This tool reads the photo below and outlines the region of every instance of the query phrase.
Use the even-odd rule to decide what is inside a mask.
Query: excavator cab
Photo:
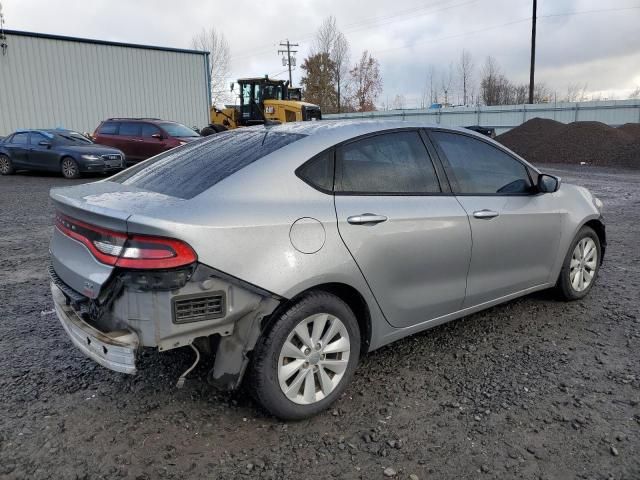
[[[265,74],[265,77],[239,79],[237,82],[238,86],[239,105],[227,106],[223,109],[212,106],[210,110],[210,125],[201,131],[204,136],[228,129],[263,124],[270,122],[289,122],[315,120],[321,120],[321,111],[319,106],[301,101],[301,89],[289,89],[289,82],[270,79]],[[235,84],[231,83],[231,91],[235,91]]]
[[[259,124],[263,124],[266,118],[265,101],[269,100],[280,101],[287,98],[287,83],[281,80],[271,80],[266,76],[263,78],[250,78],[238,80],[240,91],[240,102],[241,124],[245,126]]]

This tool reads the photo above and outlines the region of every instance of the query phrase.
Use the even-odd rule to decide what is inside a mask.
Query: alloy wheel
[[[1,157],[0,158],[0,174],[7,175],[11,170],[11,166],[10,162],[8,158],[4,156],[3,156]]]
[[[68,178],[72,178],[76,176],[77,174],[77,167],[74,161],[70,159],[65,159],[64,161],[63,159],[62,167],[63,175]]]
[[[288,336],[281,349],[278,362],[278,379],[281,390],[291,401],[297,404],[306,405],[317,402],[325,398],[333,392],[342,379],[348,366],[351,347],[347,328],[340,319],[330,314],[321,313],[307,317],[298,324]]]
[[[589,237],[583,237],[576,245],[573,252],[570,264],[570,281],[573,289],[578,292],[582,292],[588,288],[592,282],[596,271],[598,259],[598,252],[597,247],[593,239]]]

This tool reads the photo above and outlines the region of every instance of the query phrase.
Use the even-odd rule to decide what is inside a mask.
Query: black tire
[[[10,175],[14,173],[15,172],[14,167],[11,160],[8,156],[4,155],[0,155],[0,175]]]
[[[216,132],[220,133],[228,130],[228,129],[225,125],[219,124],[213,124],[212,127]]]
[[[80,171],[79,167],[77,163],[73,158],[69,157],[64,157],[61,162],[61,171],[64,177],[68,179],[75,179],[80,177]]]
[[[294,304],[278,315],[268,332],[260,339],[253,352],[252,361],[245,383],[256,402],[273,415],[284,420],[298,420],[312,416],[324,410],[334,402],[344,391],[351,379],[357,366],[360,350],[360,333],[356,317],[346,303],[339,298],[327,292],[313,292],[304,295]],[[326,313],[339,319],[346,328],[350,345],[348,363],[343,375],[330,393],[320,400],[304,405],[296,403],[288,398],[280,387],[278,372],[281,350],[290,333],[304,320],[312,315]],[[314,373],[313,378],[319,380],[318,374]],[[301,369],[298,374],[303,374]]]
[[[214,126],[205,126],[200,132],[201,136],[205,137],[208,136],[209,136],[214,134],[218,132],[212,127]]]
[[[567,301],[571,301],[578,300],[585,297],[589,292],[597,279],[601,263],[602,255],[601,243],[599,237],[593,229],[587,226],[583,226],[578,233],[571,244],[566,256],[556,285],[556,289],[561,298]],[[577,245],[584,239],[587,243],[589,238],[596,246],[597,257],[595,260],[595,267],[592,272],[592,277],[586,287],[580,290],[574,287],[571,280],[571,264]],[[580,266],[590,272],[588,266],[583,263]]]

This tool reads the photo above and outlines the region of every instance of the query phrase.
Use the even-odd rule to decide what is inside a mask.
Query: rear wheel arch
[[[281,313],[285,311],[305,295],[316,292],[323,292],[330,293],[346,303],[356,317],[360,331],[361,340],[360,353],[361,356],[367,353],[370,344],[372,333],[372,326],[370,310],[368,305],[365,299],[357,289],[345,283],[334,282],[316,285],[305,290],[299,293],[290,299],[283,301],[267,318],[266,316],[261,327],[261,336],[265,335],[270,329]]]

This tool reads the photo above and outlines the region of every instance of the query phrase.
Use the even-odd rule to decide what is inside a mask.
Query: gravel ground
[[[45,271],[53,212],[47,198],[49,187],[74,183],[52,176],[20,175],[0,178],[0,297],[2,301],[0,328],[0,478],[347,478],[431,478],[640,479],[640,262],[640,176],[639,172],[588,167],[553,166],[548,169],[565,179],[591,188],[605,203],[610,244],[598,284],[584,301],[561,304],[548,291],[532,295],[414,336],[377,351],[363,359],[351,386],[334,408],[308,421],[284,424],[264,414],[243,393],[221,394],[197,379],[206,375],[206,364],[197,369],[182,390],[175,390],[175,380],[191,361],[190,351],[144,356],[139,376],[126,376],[109,371],[86,359],[73,347],[54,316]]]

